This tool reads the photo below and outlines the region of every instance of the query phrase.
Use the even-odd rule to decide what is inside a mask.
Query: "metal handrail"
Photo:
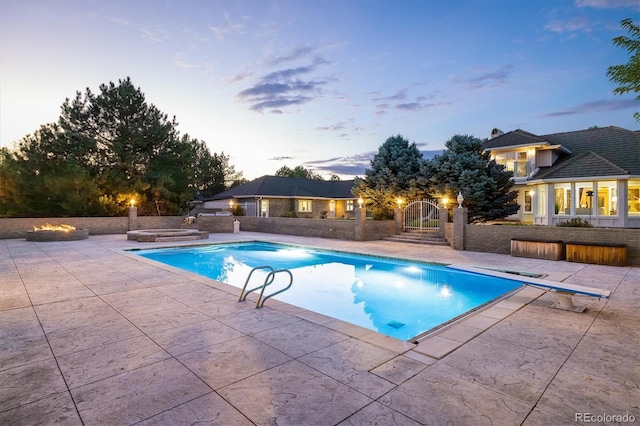
[[[279,270],[272,270],[266,278],[256,305],[256,308],[260,308],[263,307],[266,300],[289,289],[293,282],[293,275],[289,270],[285,269],[281,269]],[[277,273],[281,273],[286,272],[289,276],[289,283],[286,287],[271,294],[263,298],[264,289],[273,282]]]
[[[271,277],[272,282],[275,276],[272,276],[274,270],[271,266],[265,265],[263,266],[259,266],[252,269],[249,274],[245,282],[239,297],[238,301],[245,301],[248,294],[256,290],[262,288],[261,296],[264,289],[264,287],[269,284],[266,284],[267,279],[261,286],[256,287],[245,292],[247,286],[254,271],[262,269],[268,269],[271,271],[267,278]]]

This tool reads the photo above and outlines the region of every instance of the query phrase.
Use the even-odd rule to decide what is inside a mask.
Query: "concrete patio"
[[[640,421],[640,268],[604,266],[548,261],[391,242],[355,242],[242,232],[238,234],[212,234],[207,242],[256,240],[303,244],[311,246],[439,262],[495,266],[548,274],[548,279],[612,290],[610,300],[576,299],[588,309],[580,314],[550,308],[554,296],[529,287],[415,345],[389,338],[353,325],[271,300],[259,311],[250,302],[237,303],[239,289],[127,253],[123,249],[196,244],[204,241],[171,244],[128,241],[124,235],[91,236],[83,241],[34,243],[22,239],[0,240],[0,425],[62,424],[67,425],[193,424],[232,425],[418,425],[525,425],[622,424]]]

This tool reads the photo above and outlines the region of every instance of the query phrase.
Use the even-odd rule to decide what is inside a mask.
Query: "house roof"
[[[351,192],[354,185],[354,180],[338,181],[331,181],[266,175],[246,183],[222,192],[204,200],[205,201],[235,198],[270,197],[303,198],[350,199],[355,198]]]
[[[571,154],[565,152],[552,166],[541,168],[532,179],[561,179],[618,176],[640,176],[640,131],[633,131],[613,126],[552,134],[538,136],[522,130],[518,130],[504,134],[488,141],[484,145],[485,149],[508,147],[508,146],[557,145],[567,149]]]

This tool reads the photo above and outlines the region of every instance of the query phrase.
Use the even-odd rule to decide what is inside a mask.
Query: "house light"
[[[362,197],[360,197],[359,196],[358,201],[359,208],[362,208],[364,201]]]
[[[446,208],[449,201],[447,197],[444,197],[442,200],[442,201],[444,208]]]
[[[403,200],[402,198],[398,197],[396,201],[397,201],[398,207],[399,208],[401,208],[402,203],[403,205]]]
[[[229,203],[229,208],[232,209],[233,209],[233,204],[234,206],[233,200],[230,200]]]
[[[133,197],[130,201],[130,206],[132,209],[135,205],[135,200]]]
[[[462,204],[464,200],[464,198],[460,190],[459,193],[457,197],[458,207],[458,208],[462,208]]]

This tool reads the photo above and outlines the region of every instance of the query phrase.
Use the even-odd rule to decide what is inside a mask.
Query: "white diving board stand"
[[[577,312],[583,312],[586,308],[582,306],[574,306],[571,296],[582,296],[609,299],[611,292],[607,290],[542,279],[528,276],[505,272],[493,269],[485,268],[469,265],[463,265],[454,264],[446,266],[452,269],[516,281],[534,287],[547,291],[553,292],[556,296],[558,301],[551,307],[559,309]]]

